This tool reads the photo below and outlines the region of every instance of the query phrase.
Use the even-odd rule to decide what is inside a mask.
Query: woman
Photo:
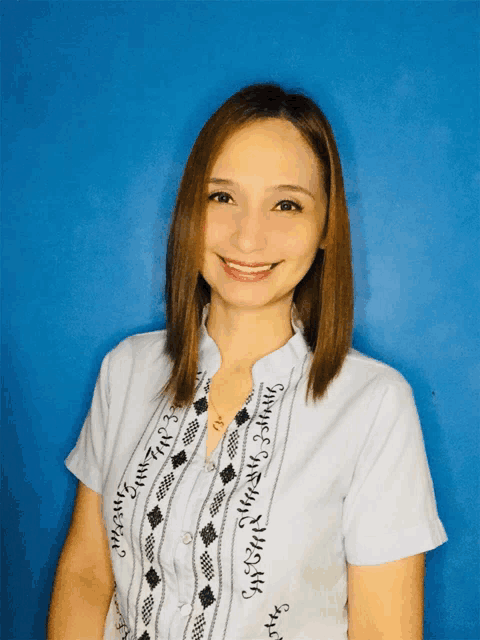
[[[289,94],[274,84],[250,85],[230,98],[205,124],[191,152],[179,190],[168,245],[166,279],[166,330],[133,336],[119,344],[103,361],[90,410],[77,443],[65,463],[80,481],[71,526],[59,561],[49,616],[49,640],[117,638],[145,640],[259,640],[265,638],[292,640],[333,640],[418,639],[422,638],[424,554],[448,540],[438,513],[419,422],[410,386],[397,371],[352,349],[353,291],[348,217],[339,158],[331,127],[317,105],[303,94]]]

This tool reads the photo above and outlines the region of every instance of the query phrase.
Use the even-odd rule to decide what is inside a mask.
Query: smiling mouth
[[[250,267],[252,268],[242,265],[237,265],[234,263],[228,262],[221,256],[218,257],[222,260],[222,262],[231,268],[241,271],[241,270],[254,269],[260,270],[262,268],[260,267]],[[271,270],[279,264],[281,263],[279,262],[277,263],[272,263],[268,269],[264,268],[268,265],[264,265],[263,269],[264,271]]]

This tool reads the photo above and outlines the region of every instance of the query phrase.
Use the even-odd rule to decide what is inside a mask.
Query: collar
[[[260,359],[253,365],[252,372],[253,382],[255,387],[260,380],[276,379],[290,376],[292,367],[302,365],[307,355],[312,355],[303,334],[304,326],[299,316],[296,306],[292,303],[291,314],[291,323],[294,334],[285,345]],[[203,309],[200,331],[199,352],[199,370],[207,370],[210,378],[220,369],[221,362],[221,355],[217,345],[206,329],[206,325],[211,303],[207,303]]]

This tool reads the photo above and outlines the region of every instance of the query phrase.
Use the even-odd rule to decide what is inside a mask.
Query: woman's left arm
[[[425,567],[425,552],[399,560],[379,565],[364,566],[348,565],[348,640],[423,640],[424,583]]]

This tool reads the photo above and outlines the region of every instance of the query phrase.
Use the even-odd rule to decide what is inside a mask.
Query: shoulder
[[[343,366],[333,385],[337,392],[343,394],[360,393],[364,396],[371,396],[382,397],[387,393],[402,399],[411,398],[412,394],[411,386],[402,374],[393,367],[351,348],[345,359]]]
[[[149,332],[135,334],[126,338],[109,351],[105,359],[110,373],[115,372],[126,372],[138,367],[144,369],[148,369],[150,364],[158,367],[159,361],[167,358],[163,352],[166,336],[166,329]]]
[[[383,362],[366,355],[351,347],[345,361],[346,368],[359,375],[361,375],[368,379],[373,378],[380,378],[395,384],[403,385],[408,383],[404,377],[399,371]]]

